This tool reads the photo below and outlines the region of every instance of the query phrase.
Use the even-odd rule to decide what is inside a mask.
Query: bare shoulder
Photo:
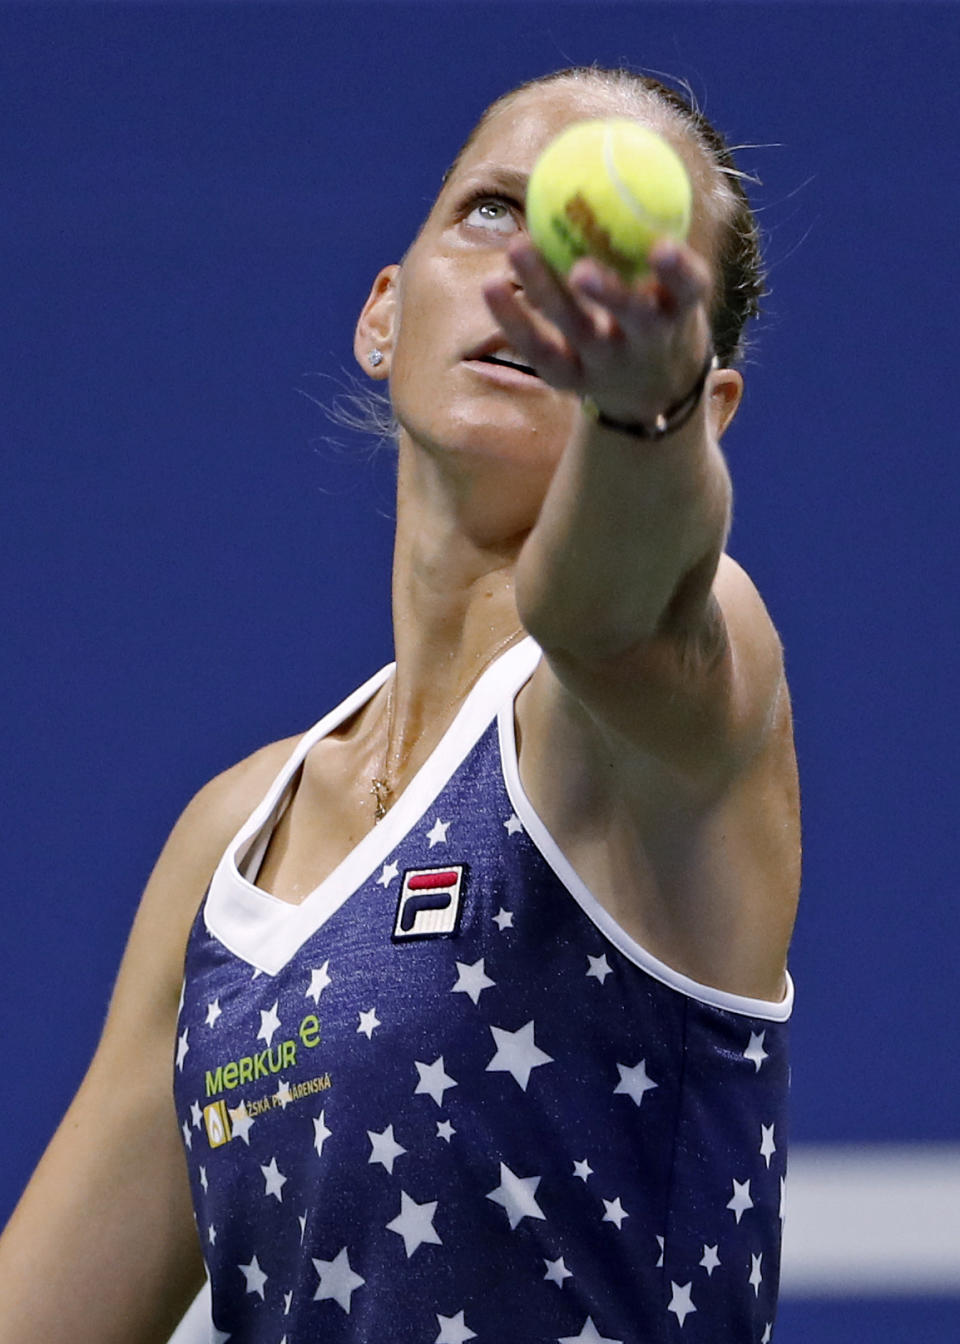
[[[217,864],[230,840],[264,796],[298,739],[294,737],[269,744],[210,780],[187,805],[173,829],[159,857],[144,892],[133,925],[113,995],[103,1043],[108,1049],[115,1039],[151,1024],[172,1026],[179,996],[185,950],[191,927]]]
[[[781,642],[757,589],[741,567],[725,556],[713,578],[709,626],[669,629],[621,658],[573,667],[558,659],[544,659],[517,703],[522,778],[529,797],[556,842],[596,898],[631,936],[664,962],[701,983],[758,999],[779,999],[797,898],[800,857],[799,798],[790,706]]]
[[[185,949],[191,926],[223,849],[266,791],[294,743],[287,740],[262,749],[207,784],[185,809],[163,850],[141,900],[120,968],[100,1044],[79,1090],[44,1155],[0,1243],[1,1344],[30,1338],[54,1344],[115,1344],[133,1340],[163,1344],[203,1280],[203,1263],[194,1225],[181,1137],[170,1084]]]
[[[160,858],[158,868],[170,861],[191,867],[210,876],[225,846],[261,800],[300,739],[296,736],[268,744],[211,779],[191,800],[180,817]]]
[[[588,762],[597,754],[615,767],[624,782],[637,773],[645,792],[652,769],[665,771],[680,786],[713,794],[746,769],[759,753],[772,746],[771,730],[782,714],[786,697],[782,645],[765,605],[747,572],[726,554],[708,576],[692,575],[655,635],[613,657],[566,657],[562,651],[548,651],[525,693],[529,707],[538,707],[530,722],[542,728],[544,741],[557,740],[556,731],[579,738]]]

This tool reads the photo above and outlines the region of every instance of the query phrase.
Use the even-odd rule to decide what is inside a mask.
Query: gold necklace
[[[371,778],[370,792],[374,798],[374,820],[377,824],[387,813],[393,791],[389,776],[390,743],[393,735],[394,717],[394,695],[395,671],[387,690],[387,703],[385,712],[386,730],[381,766],[378,776]],[[525,632],[521,629],[512,632],[497,644],[475,672],[464,690],[447,705],[444,712],[447,716],[454,705],[463,703],[483,674],[500,653],[523,636]]]

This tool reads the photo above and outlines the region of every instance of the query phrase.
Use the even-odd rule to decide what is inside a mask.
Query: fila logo
[[[448,867],[418,870],[407,870],[404,874],[392,937],[395,941],[451,935],[457,931],[462,903],[462,890],[467,865],[453,865]]]
[[[232,1136],[231,1126],[225,1101],[222,1100],[211,1104],[204,1108],[203,1115],[208,1140],[211,1148],[222,1146],[228,1142]]]

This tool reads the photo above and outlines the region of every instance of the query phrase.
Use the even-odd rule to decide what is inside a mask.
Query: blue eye
[[[519,227],[514,211],[504,199],[495,196],[479,198],[465,217],[467,224],[499,233],[511,233]]]

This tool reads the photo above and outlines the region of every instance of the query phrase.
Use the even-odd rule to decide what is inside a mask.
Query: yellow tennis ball
[[[529,179],[526,204],[527,226],[533,243],[554,269],[564,275],[579,257],[590,254],[629,280],[645,273],[649,251],[655,239],[665,234],[681,241],[686,238],[691,218],[692,192],[686,169],[676,151],[659,135],[630,118],[612,118],[574,123],[549,143],[536,161]]]

